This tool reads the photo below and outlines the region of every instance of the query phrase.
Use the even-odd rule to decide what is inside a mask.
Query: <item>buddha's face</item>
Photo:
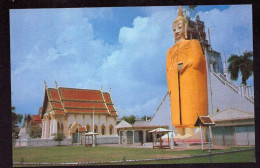
[[[181,41],[179,40],[184,39],[185,35],[185,26],[183,21],[181,20],[176,21],[178,22],[173,23],[173,29],[174,37],[176,42]]]

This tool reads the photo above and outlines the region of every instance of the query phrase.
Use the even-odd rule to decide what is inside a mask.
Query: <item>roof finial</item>
[[[56,81],[55,80],[56,89],[58,89],[58,85]]]
[[[103,86],[102,84],[100,90],[102,91]]]
[[[44,81],[45,89],[47,89],[47,85],[45,79]]]
[[[181,6],[179,6],[178,11],[178,16],[184,17],[183,16],[182,10]]]
[[[111,88],[109,88],[109,93],[111,93]]]

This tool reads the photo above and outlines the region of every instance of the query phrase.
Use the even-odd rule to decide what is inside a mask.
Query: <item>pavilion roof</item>
[[[132,125],[127,122],[124,120],[123,120],[115,127],[116,129],[123,128],[132,128]]]
[[[238,120],[253,119],[254,117],[254,113],[250,112],[243,111],[233,108],[229,107],[224,110],[211,115],[210,117],[211,117],[214,122],[223,121]]]
[[[171,132],[171,130],[163,128],[157,128],[148,132],[153,133],[158,133]]]
[[[42,122],[41,117],[40,115],[33,115],[31,119],[31,122],[34,123],[41,123]]]
[[[112,116],[118,116],[117,112],[115,108],[109,92],[104,92],[101,90],[82,89],[72,88],[59,87],[55,88],[47,88],[46,86],[45,92],[46,92],[44,100],[43,107],[48,102],[52,110],[55,114],[76,113],[93,113],[93,109],[95,113],[102,114],[106,114]],[[44,108],[43,113],[44,114],[46,110],[46,108]]]

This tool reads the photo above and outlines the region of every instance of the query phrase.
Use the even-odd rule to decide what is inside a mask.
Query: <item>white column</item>
[[[48,130],[50,130],[49,134],[49,138],[51,138],[53,131],[53,119],[51,119],[50,122],[50,129]]]
[[[134,139],[135,135],[134,137],[135,133],[134,135],[135,131],[133,130],[132,129],[133,135],[133,145],[135,143]]]
[[[46,129],[47,127],[46,132],[46,138],[49,138],[50,128],[50,121],[51,120],[47,119],[47,124]]]
[[[121,144],[122,139],[121,134],[121,130],[119,130],[119,144]]]
[[[241,96],[244,97],[244,85],[242,84],[240,85],[241,91]]]
[[[43,119],[42,122],[42,133],[41,138],[44,138],[45,125],[45,121]]]
[[[201,142],[201,146],[202,150],[204,150],[204,146],[203,137],[203,130],[201,125],[200,124],[200,128]]]
[[[213,67],[213,63],[210,63],[210,68],[211,72],[214,72]]]
[[[47,131],[48,127],[48,120],[46,118],[45,123],[45,129],[44,138],[47,138],[47,133],[48,129]]]
[[[252,93],[251,86],[248,86],[248,95],[251,99],[252,96]]]
[[[53,133],[57,133],[57,120],[55,119],[53,119]]]
[[[143,130],[143,142],[145,143],[147,141],[146,138],[146,130]]]

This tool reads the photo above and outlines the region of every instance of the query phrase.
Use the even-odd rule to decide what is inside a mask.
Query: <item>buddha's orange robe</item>
[[[178,127],[194,127],[196,121],[198,116],[207,115],[207,82],[206,63],[205,58],[202,51],[200,43],[196,40],[182,40],[169,49],[167,54],[166,69],[168,89],[170,96],[172,118],[172,122],[173,126]],[[179,72],[179,79],[178,76],[178,65],[179,61],[183,63],[183,68]],[[180,87],[179,85],[178,78],[180,81]],[[179,97],[179,92],[180,94],[180,100]]]

